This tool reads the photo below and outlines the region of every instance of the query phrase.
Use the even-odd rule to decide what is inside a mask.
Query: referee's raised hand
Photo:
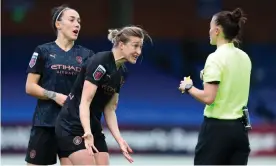
[[[94,151],[98,153],[99,152],[95,146],[94,145],[94,138],[92,134],[93,133],[85,133],[82,137],[84,140],[85,146],[88,151],[89,155],[94,155],[94,153],[93,151],[94,149]],[[93,149],[92,151],[92,147]]]

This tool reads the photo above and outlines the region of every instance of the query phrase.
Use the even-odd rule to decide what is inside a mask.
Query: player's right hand
[[[85,146],[88,151],[89,155],[94,155],[94,153],[93,151],[94,149],[94,151],[98,153],[99,152],[95,146],[94,145],[94,138],[92,134],[93,133],[85,133],[82,137],[84,140]],[[93,149],[92,151],[92,147]]]
[[[56,95],[55,102],[61,106],[63,106],[67,98],[67,96],[63,94],[59,93],[56,93]]]
[[[120,148],[125,158],[131,163],[135,162],[134,161],[130,154],[131,153],[133,153],[132,149],[130,147],[126,141],[125,140],[121,140],[119,143]]]

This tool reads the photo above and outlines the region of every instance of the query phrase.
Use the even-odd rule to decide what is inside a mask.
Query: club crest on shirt
[[[36,52],[34,52],[29,63],[29,65],[31,68],[34,67],[34,66],[36,63],[38,57],[38,53]]]
[[[76,61],[80,64],[82,64],[82,57],[81,56],[77,56],[76,59]]]
[[[101,65],[99,65],[94,72],[93,75],[94,80],[98,81],[99,80],[103,77],[106,72],[106,69]]]

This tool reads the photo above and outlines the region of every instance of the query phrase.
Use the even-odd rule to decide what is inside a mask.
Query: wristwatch
[[[185,87],[185,91],[187,91],[187,92],[194,86],[191,84],[187,84]]]

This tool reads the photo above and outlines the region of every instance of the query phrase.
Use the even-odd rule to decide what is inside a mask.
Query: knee
[[[109,154],[106,152],[98,152],[100,153],[96,153],[94,154],[97,166],[98,165],[109,165]]]

